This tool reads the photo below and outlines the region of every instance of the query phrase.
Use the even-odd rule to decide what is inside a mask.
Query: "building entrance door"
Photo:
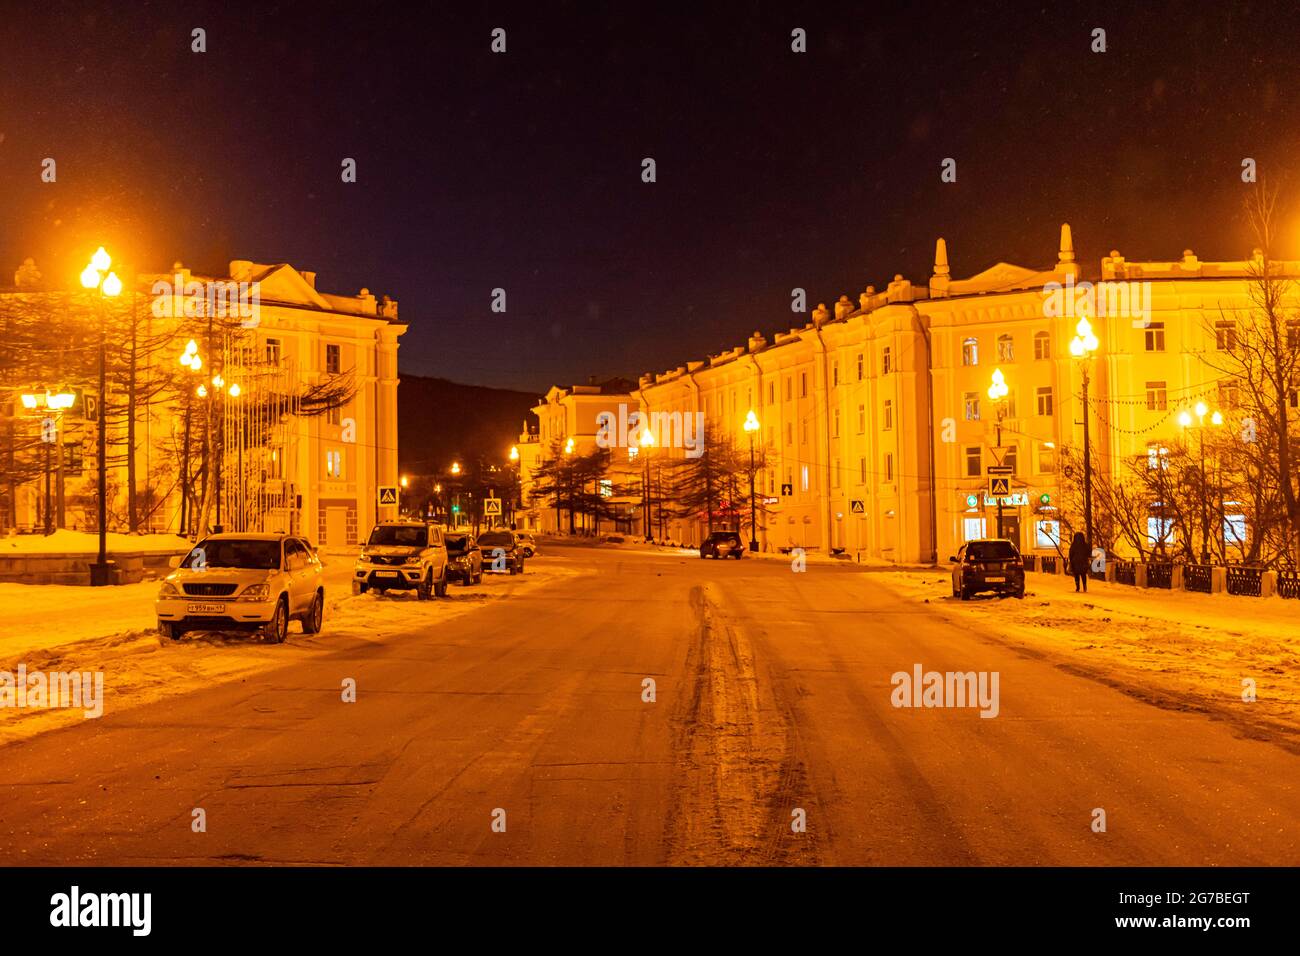
[[[1003,532],[1003,536],[1015,544],[1018,550],[1021,550],[1020,525],[1020,516],[1017,514],[1008,513],[1004,512],[1002,520]]]
[[[327,507],[326,512],[326,539],[323,543],[336,548],[347,543],[347,519],[348,509],[344,507]]]

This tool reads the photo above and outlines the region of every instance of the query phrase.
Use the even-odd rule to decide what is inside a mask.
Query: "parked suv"
[[[515,534],[523,550],[525,558],[531,558],[538,552],[538,546],[534,534],[527,532],[516,532]]]
[[[965,543],[956,555],[949,558],[954,564],[951,574],[952,595],[966,600],[979,591],[992,591],[1002,594],[1011,594],[1018,598],[1024,598],[1025,583],[1023,561],[1014,543],[1004,539],[981,539]]]
[[[444,535],[449,567],[448,575],[466,586],[482,582],[482,558],[480,549],[473,536],[467,533],[449,532]]]
[[[448,583],[448,564],[442,529],[418,520],[382,521],[374,527],[355,565],[352,592],[361,594],[371,589],[381,594],[389,590],[416,590],[419,600],[426,600],[433,596],[445,597]]]
[[[285,641],[290,619],[300,620],[305,634],[319,633],[323,622],[324,594],[322,565],[311,545],[303,538],[281,534],[223,533],[205,537],[183,558],[175,561],[175,569],[162,581],[156,603],[159,632],[175,641],[188,631],[260,631],[276,644]]]
[[[718,531],[710,534],[700,546],[700,558],[712,557],[717,558],[733,557],[740,560],[744,553],[744,546],[738,533],[734,531]]]
[[[506,530],[487,531],[479,536],[478,543],[483,559],[482,568],[494,571],[508,571],[511,575],[523,573],[525,555],[524,550],[513,531]]]

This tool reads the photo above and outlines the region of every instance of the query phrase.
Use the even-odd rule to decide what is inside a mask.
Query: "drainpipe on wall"
[[[930,560],[932,564],[937,564],[937,496],[934,442],[934,401],[932,365],[932,346],[929,328],[923,320],[918,310],[913,307],[914,316],[925,342],[925,363],[924,370],[927,392],[927,447],[930,507]]]
[[[822,336],[820,326],[815,326],[814,330],[816,334],[822,362],[822,378],[825,401],[823,421],[824,449],[823,485],[826,510],[826,517],[822,538],[823,551],[827,555],[831,555],[831,544],[833,537],[834,504],[832,500],[831,470],[832,466],[830,427],[830,393],[828,359],[826,344]]]

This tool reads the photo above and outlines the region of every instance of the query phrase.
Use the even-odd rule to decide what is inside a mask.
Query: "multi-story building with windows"
[[[1211,352],[1233,347],[1235,316],[1252,308],[1252,261],[1202,262],[1190,251],[1172,262],[1130,262],[1114,251],[1089,275],[1076,262],[1070,228],[1063,225],[1053,265],[1036,269],[1001,262],[966,279],[952,278],[945,240],[938,240],[932,276],[924,286],[897,276],[881,292],[870,286],[853,303],[847,296],[813,311],[810,322],[768,338],[756,331],[742,347],[642,378],[631,399],[642,412],[703,413],[708,441],[749,440],[741,425],[751,409],[761,424],[756,437],[767,464],[757,479],[769,502],[757,533],[763,550],[802,547],[906,562],[942,560],[967,539],[994,535],[1000,502],[1003,532],[1027,551],[1054,551],[1060,528],[1052,513],[1061,492],[1060,457],[1083,446],[1083,375],[1089,373],[1089,420],[1096,473],[1112,475],[1174,443],[1188,440],[1178,414],[1201,400],[1230,415],[1236,400]],[[1072,354],[1070,345],[1080,318],[1087,317],[1098,341],[1095,353],[1083,359]],[[675,520],[668,539],[697,544],[704,532],[702,519]],[[1007,494],[990,495],[990,469],[1008,473]],[[989,398],[995,369],[1007,391],[999,400]],[[1287,276],[1300,275],[1300,262],[1276,263]],[[593,428],[575,409],[574,432]],[[681,449],[653,448],[650,455],[682,455]]]

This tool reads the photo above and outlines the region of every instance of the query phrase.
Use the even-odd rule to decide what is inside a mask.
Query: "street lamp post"
[[[514,468],[514,485],[510,510],[510,525],[513,530],[518,527],[517,509],[522,507],[522,496],[521,463],[520,456],[517,446],[511,446],[508,456],[509,461]]]
[[[107,442],[106,427],[106,325],[105,300],[120,295],[123,285],[114,272],[108,271],[113,261],[102,245],[94,254],[79,278],[83,287],[98,293],[96,300],[100,323],[98,358],[98,423],[97,434],[98,504],[98,546],[97,561],[91,565],[91,586],[104,586],[109,584],[109,569],[107,560],[106,451]]]
[[[750,459],[749,476],[749,492],[751,508],[751,537],[749,548],[751,552],[758,552],[758,545],[756,534],[756,517],[755,460],[754,437],[761,427],[754,411],[750,408],[743,425],[743,429],[748,434]]]
[[[644,536],[647,541],[653,543],[653,528],[650,516],[650,481],[651,477],[649,456],[656,440],[652,430],[647,425],[641,433],[638,440],[638,447],[643,452],[642,503]]]
[[[1009,388],[1006,384],[1002,371],[995,368],[992,375],[992,380],[987,392],[996,409],[996,449],[1001,450],[1001,437],[1002,425],[1006,410],[1006,400],[1009,393]],[[996,536],[1001,540],[1004,536],[1004,497],[998,494],[997,499]],[[1001,466],[1001,459],[997,462]]]
[[[1091,457],[1089,431],[1089,380],[1087,363],[1099,346],[1099,342],[1091,327],[1085,315],[1076,325],[1076,334],[1070,344],[1070,354],[1081,360],[1083,417],[1085,525],[1089,548],[1093,547],[1093,529],[1091,467]]]
[[[182,452],[180,529],[183,536],[188,537],[191,523],[190,506],[191,491],[190,486],[190,460],[193,398],[196,391],[187,385],[185,391],[184,441]],[[199,373],[203,366],[202,360],[198,353],[197,341],[190,339],[178,362],[191,373]]]
[[[1210,559],[1209,548],[1208,486],[1205,462],[1205,439],[1206,415],[1210,414],[1210,426],[1220,426],[1223,421],[1222,414],[1216,409],[1212,414],[1204,402],[1198,401],[1194,407],[1196,422],[1194,426],[1192,415],[1189,411],[1185,410],[1180,413],[1178,421],[1186,429],[1195,428],[1198,436],[1198,447],[1201,493],[1201,515],[1202,547],[1201,556],[1202,564],[1208,564]]]

